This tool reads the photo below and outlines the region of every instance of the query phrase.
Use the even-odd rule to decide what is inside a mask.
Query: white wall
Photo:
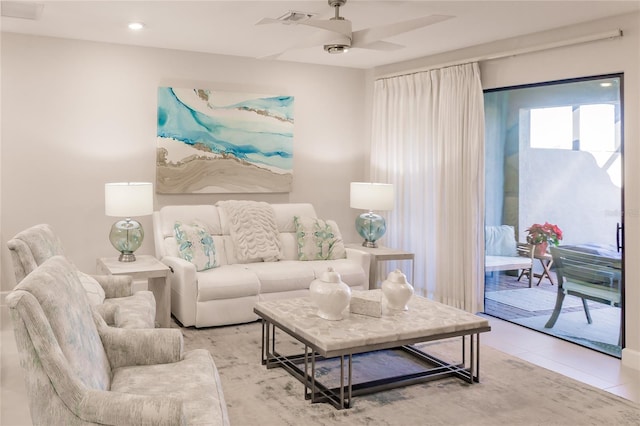
[[[378,68],[372,74],[372,79],[395,73],[428,67],[468,58],[561,40],[572,39],[583,35],[594,34],[621,28],[625,34],[621,39],[607,40],[483,62],[480,65],[483,84],[485,89],[620,72],[624,72],[624,166],[625,278],[626,347],[623,351],[623,363],[640,370],[640,261],[640,207],[640,153],[639,126],[640,108],[638,94],[640,90],[640,36],[640,14],[634,13],[523,37],[500,41],[462,50]]]
[[[2,245],[2,291],[11,290],[15,282],[6,241],[21,230],[38,223],[50,223],[61,238],[68,257],[83,271],[94,272],[97,257],[117,255],[108,240],[109,229],[115,219],[104,216],[104,183],[115,181],[155,181],[157,87],[164,85],[295,95],[294,162],[293,192],[287,194],[155,195],[155,208],[176,203],[212,203],[220,199],[252,199],[273,202],[312,202],[320,217],[336,219],[347,241],[359,241],[353,223],[359,212],[349,208],[349,181],[362,179],[365,141],[365,72],[361,70],[251,59],[12,34],[2,34],[2,75],[2,140],[0,189]],[[146,231],[145,241],[138,253],[154,254],[151,216],[141,221]]]

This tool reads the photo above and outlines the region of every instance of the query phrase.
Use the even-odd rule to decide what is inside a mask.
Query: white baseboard
[[[622,351],[622,365],[636,370],[640,371],[640,351],[632,350],[625,347]]]

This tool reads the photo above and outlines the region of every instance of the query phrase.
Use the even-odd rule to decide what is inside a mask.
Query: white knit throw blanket
[[[220,201],[215,205],[224,210],[229,222],[230,235],[235,248],[235,252],[239,261],[257,260],[257,259],[269,261],[277,260],[280,256],[280,243],[274,209],[268,203],[262,202],[238,200],[229,200],[227,201]]]

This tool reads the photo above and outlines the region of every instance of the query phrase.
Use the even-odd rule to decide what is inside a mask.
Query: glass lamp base
[[[386,225],[385,220],[383,217],[372,212],[360,214],[356,220],[356,229],[359,235],[364,238],[363,246],[373,248],[378,247],[375,241],[382,237],[386,231]]]
[[[109,235],[109,239],[112,245],[121,253],[118,260],[122,262],[132,262],[136,260],[134,253],[142,244],[144,237],[144,232],[140,223],[134,220],[127,218],[127,219],[119,221],[113,224]]]

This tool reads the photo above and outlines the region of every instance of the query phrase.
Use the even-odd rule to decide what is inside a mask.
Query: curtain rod
[[[425,67],[412,70],[387,74],[376,78],[376,81],[388,78],[414,74],[422,72],[470,63],[498,59],[547,50],[563,47],[577,45],[607,39],[614,39],[624,36],[621,28],[600,33],[588,35],[570,39],[533,46],[516,49],[459,60]]]

